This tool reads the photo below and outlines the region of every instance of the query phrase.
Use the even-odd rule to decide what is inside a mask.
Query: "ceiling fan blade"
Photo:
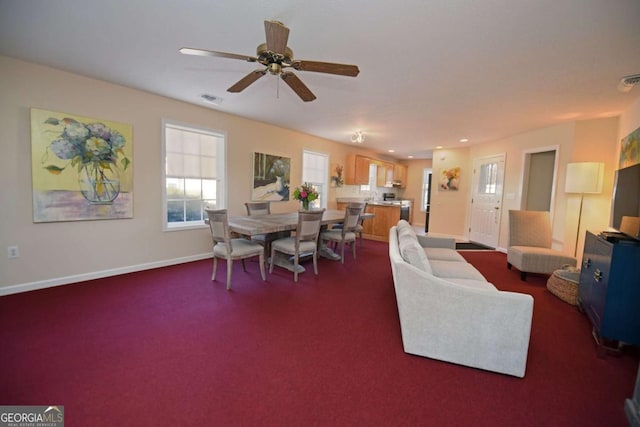
[[[260,78],[266,74],[266,70],[255,70],[250,73],[244,77],[228,89],[226,91],[234,93],[240,92],[246,88]]]
[[[298,70],[334,74],[354,77],[359,74],[359,68],[355,65],[339,64],[333,63],[301,60],[293,62],[292,67]]]
[[[264,21],[266,38],[267,49],[278,54],[284,54],[286,49],[289,33],[289,29],[280,22],[278,21]]]
[[[205,56],[218,57],[243,60],[250,62],[256,62],[257,58],[245,55],[222,52],[213,51],[193,48],[184,47],[178,50],[183,54],[192,55]]]
[[[290,72],[282,72],[281,77],[285,82],[303,101],[307,102],[312,101],[316,99],[316,97],[302,81],[294,74]]]

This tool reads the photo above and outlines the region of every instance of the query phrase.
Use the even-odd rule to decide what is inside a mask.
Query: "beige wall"
[[[603,194],[585,196],[578,254],[581,250],[584,230],[607,228],[614,166],[613,161],[617,145],[618,117],[566,123],[532,131],[495,141],[452,150],[435,150],[433,159],[434,186],[438,184],[439,171],[460,165],[462,169],[460,190],[456,192],[434,190],[432,201],[432,211],[430,227],[434,234],[442,234],[464,239],[468,237],[473,159],[502,154],[506,155],[505,176],[500,233],[499,248],[504,249],[508,246],[508,209],[522,209],[523,174],[526,153],[557,149],[558,165],[553,204],[553,248],[572,254],[576,237],[579,196],[564,194],[565,169],[568,162],[587,161],[605,161],[605,176]],[[410,170],[415,162],[409,162]]]
[[[161,120],[168,119],[222,131],[227,133],[228,205],[231,214],[243,214],[243,202],[249,199],[251,183],[251,157],[254,150],[292,157],[291,186],[299,185],[302,150],[308,149],[329,153],[332,172],[336,164],[344,165],[348,154],[356,151],[372,157],[385,158],[357,148],[125,87],[0,56],[0,142],[3,154],[0,158],[0,178],[4,184],[0,193],[0,249],[13,245],[19,246],[21,258],[10,260],[0,255],[0,295],[17,291],[55,285],[207,257],[210,252],[210,238],[206,229],[162,232]],[[575,201],[564,194],[564,168],[568,161],[606,161],[605,191],[602,195],[585,197],[585,227],[596,229],[607,224],[613,176],[621,139],[640,125],[640,100],[618,118],[568,123],[529,132],[489,143],[451,150],[436,150],[432,161],[408,160],[408,185],[401,195],[419,201],[423,167],[432,167],[434,175],[430,229],[431,233],[467,237],[472,163],[474,158],[506,153],[504,212],[520,207],[524,153],[550,146],[559,148],[559,163],[553,226],[554,246],[572,253],[576,229],[572,219]],[[29,118],[29,108],[39,108],[133,124],[134,219],[66,222],[33,224],[32,219]],[[460,165],[462,172],[459,191],[437,191],[439,171]],[[298,203],[291,201],[275,204],[273,210],[279,212],[297,209]],[[501,223],[500,247],[506,248],[508,223],[504,214]],[[329,192],[329,207],[334,207],[335,196],[344,190],[331,188]],[[423,225],[424,215],[416,210],[414,216],[416,225]],[[357,189],[344,189],[348,194],[357,193]]]
[[[0,178],[2,182],[0,214],[0,248],[5,252],[8,245],[18,245],[21,258],[8,260],[6,256],[0,256],[0,294],[70,282],[201,258],[209,256],[211,241],[206,229],[163,232],[162,203],[162,154],[161,121],[167,119],[226,132],[227,137],[228,205],[231,214],[244,214],[243,204],[250,197],[252,152],[257,151],[292,157],[291,186],[300,185],[302,149],[329,153],[332,168],[338,163],[344,165],[348,153],[357,149],[346,145],[231,115],[137,90],[45,67],[0,56],[0,141],[2,148],[0,159]],[[31,191],[30,111],[32,107],[133,124],[134,217],[130,219],[49,223],[33,223]],[[296,201],[274,203],[274,212],[295,210],[300,206]],[[335,189],[329,189],[330,207],[335,207]]]

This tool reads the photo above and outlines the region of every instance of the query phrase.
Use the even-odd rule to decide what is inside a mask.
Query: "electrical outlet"
[[[19,250],[18,246],[8,246],[7,249],[8,255],[8,259],[12,259],[19,258],[20,256]]]

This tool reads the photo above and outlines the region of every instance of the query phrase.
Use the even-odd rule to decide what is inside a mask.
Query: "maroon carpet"
[[[268,425],[425,425],[625,426],[624,399],[632,395],[638,364],[637,352],[628,351],[620,357],[597,358],[587,318],[545,290],[546,277],[532,275],[524,284],[515,270],[508,272],[504,254],[488,251],[462,252],[488,279],[502,289],[531,293],[536,300],[526,376],[521,379],[404,354],[402,346],[386,244],[367,241],[355,261],[348,254],[345,264],[321,259],[318,277],[307,271],[296,285],[291,274],[278,268],[262,283],[256,262],[247,262],[247,274],[238,265],[233,274],[233,291],[225,291],[223,265],[217,282],[210,282],[211,261],[198,262],[0,298],[0,404],[64,405],[67,426]]]

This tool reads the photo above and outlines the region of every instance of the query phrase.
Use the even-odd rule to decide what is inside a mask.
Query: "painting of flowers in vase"
[[[127,124],[38,109],[31,109],[31,133],[34,222],[47,222],[128,218],[133,218],[132,163],[132,126]]]
[[[456,167],[454,168],[441,170],[440,183],[439,190],[449,191],[454,190],[454,191],[459,189],[460,171],[460,167]]]

